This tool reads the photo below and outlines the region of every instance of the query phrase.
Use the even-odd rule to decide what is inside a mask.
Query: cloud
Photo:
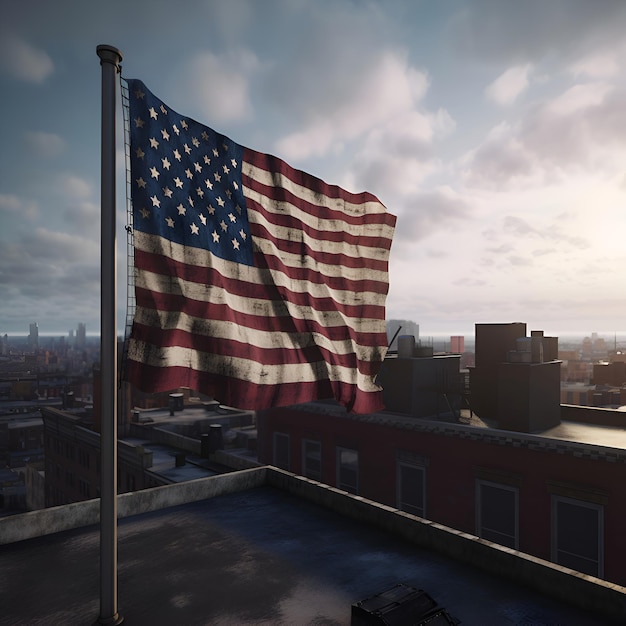
[[[526,90],[529,84],[529,77],[532,67],[529,63],[525,65],[509,68],[487,87],[485,91],[486,96],[498,105],[503,106],[511,105],[518,97],[522,93]]]
[[[32,202],[28,202],[15,195],[9,194],[0,194],[0,215],[3,214],[7,215],[11,219],[16,219],[25,218],[32,221],[38,218],[40,213],[36,203]]]
[[[463,180],[470,189],[521,190],[560,183],[571,177],[597,173],[605,178],[617,176],[623,172],[623,163],[626,156],[626,137],[623,132],[626,122],[626,91],[603,81],[572,85],[542,103],[529,108],[515,124],[503,122],[491,129],[480,145],[466,154],[461,161],[463,166]]]
[[[603,2],[599,11],[597,3],[587,0],[527,0],[523,2],[502,2],[498,0],[472,0],[459,10],[451,23],[449,35],[452,44],[465,59],[469,56],[489,62],[510,63],[531,62],[549,56],[559,62],[578,60],[599,46],[608,48],[622,43],[626,6],[623,2]]]
[[[404,130],[410,140],[430,141],[434,130],[433,123],[446,124],[444,119],[429,119],[416,111],[416,106],[428,89],[430,79],[426,73],[410,66],[405,56],[386,49],[377,58],[363,59],[363,64],[357,64],[350,58],[351,69],[340,81],[338,73],[346,69],[339,60],[334,67],[324,68],[328,76],[318,76],[315,100],[319,100],[319,108],[311,108],[316,102],[300,102],[303,129],[289,134],[277,141],[277,150],[288,159],[303,159],[313,156],[320,157],[332,150],[333,145],[357,138],[381,126],[393,126],[398,124],[398,117],[402,118]]]
[[[63,153],[66,147],[65,141],[57,134],[40,131],[27,131],[25,135],[26,143],[29,148],[36,156],[47,157],[56,157]]]
[[[558,97],[549,102],[545,110],[550,114],[563,117],[572,115],[585,110],[591,107],[596,107],[600,105],[605,101],[606,97],[613,89],[612,85],[605,83],[588,83],[574,85],[568,89]]]
[[[594,79],[606,79],[614,77],[619,73],[620,65],[615,53],[605,52],[599,52],[585,57],[570,65],[569,71],[576,78],[584,76]]]
[[[471,208],[470,204],[460,195],[448,188],[442,188],[428,192],[419,192],[407,197],[403,208],[398,211],[398,218],[394,240],[394,247],[398,244],[407,244],[411,245],[431,235],[469,219]]]
[[[20,38],[4,31],[0,37],[0,67],[4,73],[23,81],[35,83],[42,83],[54,72],[54,65],[48,54]]]
[[[181,77],[177,82],[182,92],[187,95],[186,101],[199,104],[200,121],[208,119],[216,123],[248,120],[252,115],[253,108],[251,103],[250,84],[251,77],[261,66],[255,54],[246,49],[242,48],[233,51],[217,54],[208,51],[198,53],[186,62]]]

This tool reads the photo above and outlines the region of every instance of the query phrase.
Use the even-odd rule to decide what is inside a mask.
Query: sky
[[[95,46],[108,43],[123,52],[122,77],[139,78],[169,106],[258,151],[273,153],[296,167],[352,191],[372,191],[398,219],[390,260],[387,318],[417,321],[423,335],[472,334],[476,323],[521,321],[550,334],[626,331],[626,4],[620,0],[371,0],[189,0],[178,3],[155,0],[110,0],[100,3],[77,0],[0,0],[0,333],[27,333],[29,322],[38,322],[40,333],[66,333],[84,321],[90,334],[99,332],[100,262],[100,156],[101,72]],[[126,322],[126,217],[124,148],[118,131],[118,329]]]

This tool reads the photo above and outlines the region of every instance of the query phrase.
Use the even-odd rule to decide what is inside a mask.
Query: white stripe
[[[275,270],[266,270],[223,259],[204,249],[187,247],[156,235],[135,231],[135,248],[150,253],[166,256],[176,261],[198,267],[212,267],[227,279],[257,284],[275,284],[294,292],[309,293],[317,297],[330,297],[343,304],[361,304],[365,300],[370,304],[384,306],[386,294],[370,292],[355,292],[347,290],[333,290],[323,284],[295,281],[283,272]],[[387,286],[388,272],[364,269],[356,269],[314,262],[310,257],[304,259],[299,255],[285,253],[277,250],[273,243],[266,240],[254,240],[261,252],[267,256],[274,256],[289,267],[308,269],[327,277],[342,277],[348,280],[368,280],[377,281]]]
[[[385,326],[384,320],[354,317],[349,317],[337,311],[318,311],[309,306],[298,305],[285,301],[275,301],[250,298],[233,294],[222,288],[213,286],[208,290],[205,285],[166,276],[143,270],[137,270],[136,287],[159,293],[180,296],[193,300],[219,305],[226,305],[235,312],[267,317],[278,317],[277,308],[286,307],[285,316],[293,319],[315,321],[322,327],[330,327],[347,326],[354,329],[358,333],[377,333],[384,332]]]
[[[343,214],[338,212],[337,216],[333,219],[324,218],[312,215],[290,202],[271,199],[256,191],[244,185],[243,192],[246,199],[250,199],[262,206],[269,213],[292,216],[301,222],[319,231],[338,232],[346,232],[356,236],[382,237],[391,240],[394,232],[394,227],[385,224],[373,223],[353,224],[343,219]],[[316,198],[315,205],[320,206],[320,199]],[[328,206],[325,202],[322,206]],[[248,206],[249,210],[254,207]],[[335,207],[327,207],[333,209]]]
[[[332,341],[320,333],[292,333],[277,331],[269,332],[261,332],[236,323],[219,320],[206,320],[188,315],[186,313],[155,310],[137,306],[134,321],[145,326],[167,330],[177,329],[193,335],[200,335],[213,337],[224,340],[235,341],[263,349],[272,349],[279,348],[293,350],[303,349],[313,345],[326,349],[330,352],[339,355],[343,355],[355,353],[358,361],[370,361],[373,356],[371,346],[361,346],[350,340]],[[375,362],[380,360],[380,355],[376,354]]]
[[[283,174],[276,172],[269,172],[263,169],[259,168],[248,162],[244,161],[242,164],[242,174],[248,176],[264,185],[271,187],[283,187],[299,198],[313,205],[320,205],[319,196],[308,187],[304,187],[294,182]],[[368,213],[387,213],[386,208],[380,202],[374,201],[369,201],[355,204],[343,199],[336,199],[324,196],[326,199],[323,205],[351,216],[361,216]]]
[[[361,374],[355,369],[319,362],[288,365],[265,365],[245,358],[217,355],[178,346],[164,347],[153,346],[131,338],[128,347],[128,358],[133,361],[160,368],[173,366],[187,367],[195,371],[218,375],[228,371],[231,378],[237,378],[254,384],[273,385],[288,383],[303,383],[326,379],[355,385],[361,390],[367,392],[375,392],[381,389],[373,383],[373,377]]]
[[[250,222],[263,226],[278,239],[286,241],[302,242],[314,251],[332,254],[342,254],[357,259],[363,259],[367,258],[379,261],[387,261],[389,256],[389,250],[375,246],[369,246],[362,243],[352,244],[318,239],[299,228],[287,228],[270,223],[263,213],[255,210],[253,206],[248,206],[248,218]],[[337,229],[332,229],[332,232],[337,232]],[[372,232],[374,237],[377,233]],[[354,234],[360,235],[364,232]],[[351,230],[346,227],[346,231]]]

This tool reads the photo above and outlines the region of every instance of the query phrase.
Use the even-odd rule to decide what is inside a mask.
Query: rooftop
[[[626,616],[626,589],[522,554],[271,467],[263,467],[118,496],[120,520],[118,528],[118,609],[127,624],[350,624],[351,605],[401,583],[424,590],[462,624],[607,624]],[[98,500],[92,500],[0,520],[2,571],[0,589],[1,623],[93,623],[99,612],[99,553]]]

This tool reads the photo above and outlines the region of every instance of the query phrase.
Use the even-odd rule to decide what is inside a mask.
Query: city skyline
[[[425,4],[397,0],[356,5],[350,2],[190,2],[176,11],[143,1],[92,6],[65,0],[53,5],[3,2],[3,22],[0,26],[0,85],[5,93],[0,162],[0,334],[27,334],[29,322],[38,322],[40,335],[63,335],[83,321],[90,335],[99,334],[100,67],[94,48],[101,43],[117,46],[124,56],[123,77],[138,78],[179,111],[255,149],[274,154],[332,184],[376,194],[398,220],[391,256],[387,319],[414,319],[426,336],[470,335],[476,323],[525,321],[554,335],[626,333],[625,227],[626,141],[623,137],[626,93],[626,4],[589,2],[513,3],[471,0]],[[120,105],[118,117],[118,328],[122,333],[126,322],[126,209]]]

